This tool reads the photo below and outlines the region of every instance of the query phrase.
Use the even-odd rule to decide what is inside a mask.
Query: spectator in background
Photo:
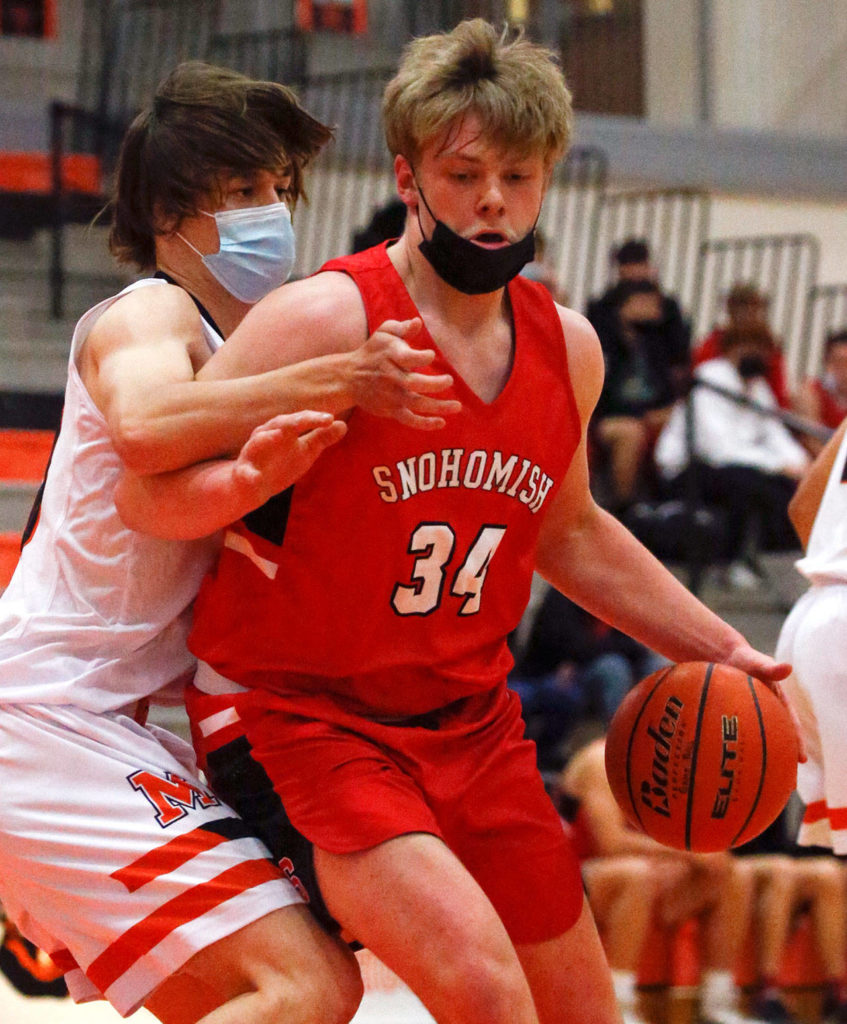
[[[667,360],[662,332],[662,296],[657,286],[648,280],[622,282],[614,289],[614,317],[607,321],[599,335],[605,362],[606,374],[593,425],[593,440],[608,459],[611,492],[609,502],[612,511],[621,514],[634,502],[654,442],[669,417],[675,396],[674,383]]]
[[[656,445],[655,460],[672,496],[684,497],[689,492],[689,473],[696,473],[697,489],[704,502],[725,508],[727,525],[726,547],[721,556],[729,562],[729,583],[741,587],[756,586],[755,556],[758,549],[792,549],[797,542],[787,514],[788,503],[809,460],[808,454],[782,423],[707,387],[711,384],[775,410],[777,401],[767,381],[768,359],[774,348],[773,336],[764,324],[753,322],[745,326],[727,328],[722,341],[723,354],[696,367],[695,378],[706,386],[696,387],[690,399],[693,409],[693,462],[690,458],[685,403],[678,402]]]
[[[561,808],[572,828],[590,904],[602,936],[611,968],[616,995],[626,1024],[639,1021],[635,983],[652,921],[672,932],[688,919],[698,918],[703,934],[703,968],[700,995],[700,1024],[741,1024],[749,1019],[738,1010],[738,994],[733,972],[749,924],[753,889],[749,875],[738,869],[737,860],[727,853],[699,854],[668,848],[629,826],[609,787],[605,771],[605,738],[593,739],[572,755],[560,777]]]
[[[787,1006],[779,985],[779,975],[788,944],[803,914],[808,914],[826,979],[823,995],[822,1018],[827,1024],[843,1024],[847,1019],[847,960],[845,956],[847,914],[844,865],[830,851],[819,847],[799,847],[791,837],[797,830],[790,820],[795,816],[793,799],[774,822],[757,837],[733,851],[738,860],[738,869],[750,877],[755,895],[754,911],[757,981],[751,1004],[753,1015],[772,1024],[795,1024],[795,1018]]]
[[[529,734],[537,744],[539,765],[543,769],[560,769],[562,765],[562,747],[576,726],[592,718],[607,726],[623,698],[636,682],[664,664],[665,660],[641,644],[595,617],[552,587],[548,587],[533,618],[524,650],[516,652],[516,664],[508,685],[520,695]]]
[[[661,299],[661,310],[654,329],[673,381],[676,393],[681,394],[684,390],[689,374],[691,339],[691,330],[676,299],[662,291],[659,283],[657,267],[652,263],[649,245],[644,239],[629,239],[612,252],[612,259],[616,280],[602,296],[589,302],[586,315],[602,339],[604,332],[614,328],[618,304],[617,289],[622,282],[648,282],[655,285],[659,291]]]
[[[769,300],[753,283],[736,283],[730,290],[726,298],[727,325],[716,327],[698,344],[693,353],[692,360],[694,366],[723,355],[725,350],[727,332],[732,328],[744,329],[750,326],[768,327],[768,314]],[[770,349],[766,357],[767,362],[766,379],[780,407],[788,409],[792,404],[788,388],[784,357],[776,340],[772,336]]]
[[[820,376],[806,378],[795,398],[795,410],[801,415],[821,425],[835,430],[847,414],[847,327],[828,335],[825,344],[823,364],[823,372]],[[822,449],[825,442],[807,435],[804,442],[814,456]]]
[[[383,205],[375,209],[369,222],[365,227],[355,232],[352,239],[351,252],[356,253],[389,240],[397,239],[402,234],[405,222],[406,206],[398,199],[391,199]]]

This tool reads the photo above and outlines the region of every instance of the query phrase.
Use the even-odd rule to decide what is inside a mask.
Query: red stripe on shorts
[[[833,830],[838,830],[847,829],[847,808],[842,807],[834,808],[829,807],[828,814],[830,825]]]
[[[129,892],[134,892],[150,881],[177,868],[199,854],[227,841],[228,837],[206,829],[199,828],[175,838],[167,843],[148,852],[130,864],[112,873],[111,878],[126,886]]]
[[[56,966],[64,974],[79,969],[79,965],[68,949],[64,948],[49,954],[51,959]]]
[[[826,802],[822,800],[813,802],[807,806],[804,812],[803,819],[804,824],[814,824],[828,817]]]
[[[212,880],[198,885],[168,901],[147,917],[138,922],[101,953],[91,964],[85,973],[90,981],[105,994],[115,981],[165,938],[184,923],[196,919],[240,893],[281,877],[278,869],[269,861],[261,859],[241,863],[228,869]]]
[[[817,801],[808,805],[803,816],[803,824],[812,825],[822,820],[828,819],[832,829],[837,830],[847,829],[847,807],[830,808],[824,801]]]

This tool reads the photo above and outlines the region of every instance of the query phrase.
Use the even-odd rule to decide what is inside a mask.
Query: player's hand
[[[418,333],[422,326],[420,318],[404,321],[387,320],[357,349],[352,352],[352,392],[356,404],[370,414],[394,418],[405,425],[424,430],[437,430],[445,425],[444,417],[459,412],[461,405],[457,400],[433,397],[451,387],[454,381],[450,374],[436,374],[423,372],[434,361],[436,353],[432,349],[420,350],[412,348],[405,339]]]
[[[342,438],[347,430],[346,424],[329,413],[309,411],[279,415],[254,429],[236,457],[232,469],[233,482],[238,489],[250,494],[256,508],[274,495],[285,490],[298,480],[314,463],[324,450]]]
[[[778,698],[786,708],[791,718],[798,739],[799,763],[805,763],[808,759],[806,745],[798,714],[782,685],[782,680],[788,679],[793,669],[789,663],[778,662],[745,644],[735,648],[727,663],[762,681]]]

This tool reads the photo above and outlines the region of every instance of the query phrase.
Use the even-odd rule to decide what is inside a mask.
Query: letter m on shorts
[[[164,828],[183,818],[192,809],[220,806],[220,802],[210,793],[170,772],[165,772],[163,777],[148,770],[140,770],[127,777],[128,781],[136,791],[141,791],[156,812],[156,821]]]

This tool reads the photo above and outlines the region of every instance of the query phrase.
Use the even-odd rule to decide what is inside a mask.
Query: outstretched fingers
[[[255,429],[239,453],[234,470],[236,476],[244,485],[262,490],[263,500],[287,488],[308,471],[323,451],[341,439],[346,432],[346,424],[327,413],[308,410],[296,413],[278,415]]]
[[[356,404],[373,415],[391,417],[410,427],[427,430],[439,429],[445,425],[445,418],[460,411],[461,403],[455,399],[433,397],[449,389],[454,383],[452,374],[426,372],[438,355],[434,349],[414,348],[406,339],[414,337],[422,327],[419,317],[405,321],[384,321],[354,354],[353,391]]]
[[[792,666],[785,662],[780,662],[756,650],[748,644],[738,646],[727,662],[763,682],[778,698],[788,711],[798,740],[799,762],[804,764],[808,759],[806,743],[797,712],[782,683],[792,673]]]

